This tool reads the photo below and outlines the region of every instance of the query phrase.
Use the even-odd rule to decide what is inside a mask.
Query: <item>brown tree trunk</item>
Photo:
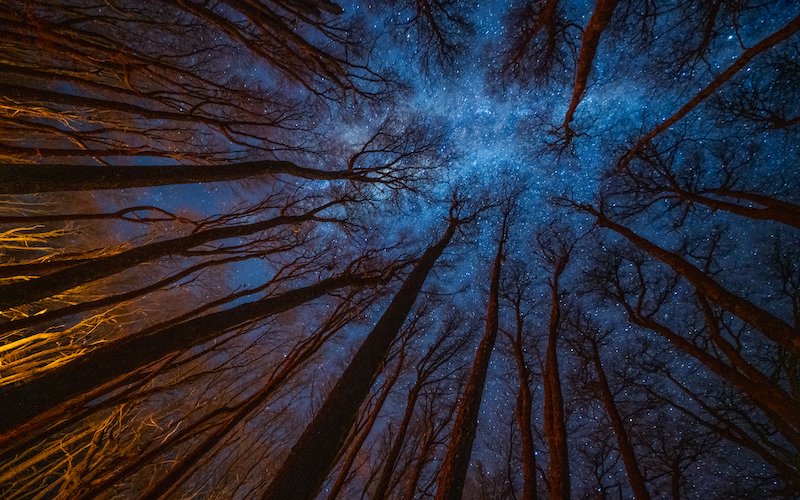
[[[86,283],[113,275],[140,264],[182,252],[213,241],[250,235],[279,226],[297,224],[317,219],[316,213],[339,203],[330,202],[300,215],[282,215],[266,220],[248,224],[220,227],[208,229],[182,237],[151,243],[110,256],[97,258],[35,279],[0,286],[0,310],[11,308],[46,298]]]
[[[634,497],[638,500],[649,500],[650,496],[635,453],[634,449],[612,393],[600,355],[597,343],[592,340],[592,361],[598,378],[601,400],[608,416],[617,439],[617,441]]]
[[[581,209],[588,212],[596,217],[599,226],[608,228],[622,236],[638,248],[659,260],[670,267],[694,287],[701,294],[713,303],[737,316],[752,326],[777,344],[796,354],[800,353],[800,337],[797,330],[782,320],[744,298],[733,294],[699,269],[676,254],[662,248],[635,233],[630,229],[611,220],[603,213],[592,207],[585,207]]]
[[[403,369],[404,353],[402,352],[395,369],[387,381],[386,381],[378,399],[369,414],[365,423],[358,429],[358,433],[344,458],[338,475],[328,494],[328,500],[335,500],[341,492],[343,488],[347,483],[349,474],[351,469],[379,414],[391,390]]]
[[[559,500],[568,500],[570,496],[570,476],[566,425],[564,413],[564,407],[558,361],[557,344],[561,310],[560,307],[559,280],[566,263],[566,257],[556,266],[550,286],[551,290],[551,310],[549,320],[546,358],[543,376],[544,398],[544,432],[549,454],[548,480],[551,498]]]
[[[538,495],[535,447],[535,443],[532,428],[533,419],[532,415],[533,395],[528,381],[530,373],[526,363],[523,347],[523,330],[524,326],[520,302],[515,302],[516,335],[512,343],[513,354],[518,373],[519,385],[515,408],[515,417],[520,433],[520,440],[522,452],[522,471],[523,475],[522,500],[536,500]]]
[[[476,432],[481,402],[491,356],[498,332],[499,293],[501,269],[504,258],[504,247],[507,236],[508,215],[503,220],[492,270],[487,308],[485,333],[479,345],[461,401],[451,433],[451,438],[445,458],[439,472],[436,497],[437,500],[460,500],[469,466],[469,461]]]
[[[216,182],[227,182],[262,176],[285,174],[307,179],[324,180],[357,179],[363,174],[357,170],[327,171],[300,166],[288,161],[270,160],[215,165],[130,166],[58,165],[42,165],[10,164],[0,165],[0,194],[20,194],[65,191],[80,191],[145,187]]]
[[[99,387],[129,373],[176,353],[211,340],[220,334],[246,322],[271,316],[286,311],[315,299],[329,292],[346,287],[372,285],[382,281],[383,277],[371,275],[346,275],[326,279],[313,285],[288,291],[274,296],[189,320],[167,328],[143,335],[134,334],[120,340],[108,343],[72,362],[47,372],[27,383],[11,388],[0,394],[0,441],[5,441],[5,435],[42,413],[83,393]]]
[[[562,125],[565,129],[569,129],[570,124],[573,120],[574,114],[585,92],[587,84],[601,37],[611,19],[619,0],[597,0],[596,4],[591,17],[583,32],[579,57],[576,66],[576,73],[571,100]]]
[[[704,205],[715,211],[721,210],[752,219],[759,220],[769,220],[779,222],[800,229],[800,207],[776,200],[770,203],[765,200],[767,196],[759,196],[760,202],[755,202],[764,205],[760,207],[743,205],[722,199],[717,199],[683,190],[676,190],[676,195],[684,201]],[[736,194],[728,194],[722,190],[718,190],[718,196],[738,198]],[[744,199],[748,202],[752,202],[753,200]]]
[[[712,95],[724,84],[749,63],[755,57],[790,37],[800,30],[800,15],[791,20],[779,30],[769,35],[744,51],[734,62],[718,75],[704,88],[672,115],[654,127],[648,132],[641,136],[620,160],[617,166],[617,171],[623,171],[637,154],[657,136],[668,129],[692,111],[703,101]]]
[[[373,329],[367,337],[313,419],[291,451],[264,494],[264,498],[269,500],[300,499],[311,499],[316,495],[334,462],[354,422],[360,406],[381,369],[382,364],[394,339],[402,326],[429,272],[450,241],[460,221],[452,217],[442,238],[424,253]]]
[[[370,497],[377,499],[385,498],[389,492],[390,485],[392,476],[395,471],[396,464],[405,443],[405,439],[414,411],[421,387],[422,380],[418,379],[410,390],[406,399],[406,405],[403,416],[399,424],[391,447],[388,453],[375,489]]]

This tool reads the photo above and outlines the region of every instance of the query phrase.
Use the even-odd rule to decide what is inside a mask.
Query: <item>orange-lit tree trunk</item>
[[[168,256],[178,254],[193,248],[213,241],[246,236],[281,226],[296,224],[316,220],[323,220],[316,214],[341,202],[334,201],[322,205],[299,215],[282,215],[254,223],[219,227],[204,230],[182,237],[151,243],[137,247],[106,257],[101,257],[34,279],[0,286],[0,310],[14,307],[49,297],[78,286],[113,275],[140,264]]]
[[[440,240],[425,251],[388,307],[355,355],[315,416],[291,451],[264,494],[264,498],[269,500],[300,499],[311,499],[316,495],[330,470],[356,418],[359,408],[380,371],[384,360],[394,339],[397,335],[413,305],[431,269],[450,241],[461,221],[453,213],[457,207],[453,206],[448,227]]]
[[[501,225],[501,232],[497,245],[497,249],[492,269],[487,307],[485,331],[477,350],[451,433],[451,438],[445,458],[439,472],[437,487],[436,500],[450,499],[457,500],[461,498],[467,473],[478,421],[478,417],[491,356],[498,333],[499,293],[502,264],[505,257],[504,247],[508,236],[509,213],[505,212]]]
[[[323,280],[316,284],[288,291],[260,300],[185,321],[164,329],[157,329],[146,334],[134,335],[105,344],[75,361],[49,371],[27,383],[11,388],[0,394],[0,442],[4,442],[20,425],[23,429],[35,417],[69,400],[162,359],[170,355],[204,343],[237,326],[253,320],[265,318],[291,309],[320,297],[335,290],[349,287],[374,285],[384,281],[384,277],[371,273],[358,275],[345,274]]]

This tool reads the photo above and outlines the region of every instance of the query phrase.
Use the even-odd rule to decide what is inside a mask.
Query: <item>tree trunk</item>
[[[288,291],[281,294],[196,318],[144,335],[133,335],[104,345],[70,363],[49,371],[27,383],[11,388],[0,394],[0,441],[4,434],[24,424],[38,415],[70,399],[162,359],[168,355],[180,352],[213,339],[220,334],[246,322],[271,316],[291,309],[315,299],[329,292],[346,287],[376,284],[383,280],[380,276],[345,275],[327,279],[313,285]]]
[[[549,453],[549,459],[548,480],[551,498],[559,500],[568,500],[570,496],[570,477],[566,426],[564,412],[564,408],[558,361],[557,344],[560,316],[559,279],[566,263],[564,259],[556,267],[551,284],[551,310],[549,320],[547,351],[543,377],[544,395],[544,431]]]
[[[745,199],[749,206],[736,203],[724,199],[718,199],[682,190],[675,190],[677,196],[686,202],[704,205],[714,211],[725,211],[752,219],[759,220],[776,221],[800,229],[800,208],[784,202],[783,204],[778,200],[760,207],[752,205],[753,201]],[[718,197],[732,197],[736,199],[737,195],[730,195],[723,191],[718,189]],[[764,202],[767,196],[761,196],[759,204]]]
[[[507,215],[503,221],[490,281],[490,286],[486,317],[485,332],[477,350],[476,354],[451,433],[451,438],[445,458],[439,471],[436,498],[438,500],[460,500],[469,466],[469,461],[476,432],[481,402],[491,356],[498,332],[499,291],[502,262],[504,258],[504,246],[507,235]]]
[[[300,215],[282,215],[266,220],[248,224],[212,228],[178,238],[156,242],[133,248],[111,256],[98,258],[34,279],[0,286],[0,310],[11,308],[49,297],[78,286],[113,275],[140,264],[182,252],[213,241],[246,236],[280,226],[298,224],[316,219],[316,214],[323,210],[339,203],[335,201],[327,203]]]
[[[732,293],[723,287],[712,278],[676,254],[660,247],[635,233],[630,229],[611,220],[603,213],[592,207],[581,208],[596,217],[599,226],[608,228],[622,236],[638,248],[659,260],[670,267],[680,276],[690,283],[698,292],[717,305],[729,311],[751,325],[769,339],[793,353],[800,353],[800,336],[797,331],[784,321],[746,299]]]
[[[216,260],[208,260],[182,270],[144,287],[117,294],[110,295],[99,299],[79,303],[10,321],[0,324],[0,334],[44,324],[51,323],[57,319],[131,300],[147,295],[179,281],[206,268],[245,260],[253,257],[249,255],[236,255],[238,256]],[[17,337],[6,337],[8,341]]]
[[[306,179],[323,180],[357,179],[363,174],[357,170],[328,171],[299,166],[291,162],[274,160],[259,161],[214,165],[134,166],[56,165],[40,165],[10,164],[0,165],[0,194],[19,194],[70,191],[102,190],[216,182],[227,182],[256,177],[285,174]]]
[[[609,23],[619,0],[598,0],[590,19],[582,34],[580,52],[576,66],[576,73],[571,100],[561,127],[568,129],[573,119],[576,110],[585,92],[601,36]]]
[[[528,381],[530,373],[526,363],[522,344],[523,340],[523,319],[519,302],[515,302],[516,330],[516,337],[512,343],[513,354],[518,373],[519,385],[515,408],[515,417],[520,433],[520,440],[522,455],[522,471],[523,475],[522,500],[536,500],[538,495],[535,447],[535,443],[532,428],[532,413],[533,395]]]
[[[338,475],[328,495],[328,500],[335,500],[347,483],[349,474],[358,454],[367,438],[386,400],[403,369],[404,353],[401,353],[396,368],[387,381],[386,381],[378,399],[368,416],[366,423],[358,429],[358,434],[344,458]]]
[[[680,500],[680,486],[681,472],[676,459],[671,468],[670,483],[672,498],[672,500]]]
[[[671,127],[692,111],[702,102],[713,94],[751,61],[755,57],[787,39],[800,30],[800,15],[789,21],[785,26],[743,51],[739,57],[729,66],[712,80],[709,84],[683,105],[680,109],[639,138],[636,142],[620,160],[617,166],[617,171],[623,171],[637,154],[657,136]]]
[[[412,418],[421,387],[422,379],[418,379],[410,390],[406,400],[406,405],[403,416],[399,425],[391,447],[385,461],[376,487],[371,496],[371,498],[379,499],[386,498],[388,493],[392,476],[395,471],[396,464],[405,443],[405,437]]]
[[[596,342],[592,341],[592,360],[598,378],[601,400],[608,416],[616,436],[619,448],[635,500],[649,500],[650,496],[633,447],[611,390]]]
[[[271,500],[298,499],[311,499],[316,495],[330,470],[354,422],[360,406],[381,369],[382,364],[392,343],[403,324],[429,272],[450,241],[459,223],[458,219],[452,218],[442,238],[434,245],[428,248],[393,299],[348,366],[316,415],[307,427],[268,487],[263,498]]]

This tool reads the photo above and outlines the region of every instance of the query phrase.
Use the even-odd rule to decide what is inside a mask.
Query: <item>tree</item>
[[[624,417],[614,396],[620,391],[612,389],[601,355],[600,348],[612,334],[608,331],[602,332],[598,325],[587,315],[583,311],[571,310],[567,319],[571,328],[578,336],[578,352],[584,359],[583,363],[592,367],[595,377],[591,386],[597,393],[613,430],[617,443],[617,448],[622,458],[634,498],[639,499],[649,499],[650,497],[636,451],[625,423]]]
[[[577,239],[569,230],[556,224],[552,224],[536,234],[537,247],[541,257],[551,274],[548,278],[548,286],[550,294],[550,311],[547,329],[547,341],[545,363],[542,376],[544,392],[543,412],[544,416],[544,433],[549,452],[548,481],[550,495],[554,498],[566,499],[570,497],[570,471],[567,438],[567,432],[558,355],[558,339],[561,326],[561,278],[569,261]]]
[[[487,305],[485,330],[478,347],[459,406],[451,434],[451,440],[439,474],[436,499],[461,499],[478,422],[478,417],[491,356],[499,329],[499,293],[502,264],[505,257],[505,247],[508,237],[515,200],[512,196],[503,201],[502,212],[496,251],[492,267]]]
[[[392,489],[392,479],[397,471],[397,465],[406,442],[406,438],[414,416],[419,398],[424,396],[423,392],[427,388],[443,382],[453,374],[453,370],[447,370],[448,365],[464,346],[467,336],[463,335],[457,335],[458,323],[457,317],[453,316],[448,318],[441,330],[428,349],[415,366],[415,379],[408,391],[403,414],[393,433],[391,444],[381,465],[381,471],[371,495],[376,498],[383,498],[388,496]]]
[[[526,267],[521,263],[516,263],[512,267],[509,280],[502,287],[503,298],[509,303],[513,310],[514,320],[513,334],[506,331],[506,337],[511,347],[518,378],[518,388],[514,411],[514,416],[519,429],[522,459],[523,484],[522,489],[522,500],[536,500],[538,494],[537,485],[537,465],[533,427],[533,392],[531,386],[532,371],[526,358],[525,337],[527,333],[525,322],[527,314],[524,308],[524,303],[528,298],[533,284]]]
[[[290,452],[288,457],[275,475],[263,497],[277,499],[292,496],[299,498],[312,498],[320,488],[356,418],[357,411],[379,371],[390,346],[406,318],[429,272],[450,241],[459,225],[470,220],[474,215],[463,217],[458,215],[459,201],[454,197],[450,210],[449,223],[442,237],[419,258],[413,269],[332,390],[319,411]]]

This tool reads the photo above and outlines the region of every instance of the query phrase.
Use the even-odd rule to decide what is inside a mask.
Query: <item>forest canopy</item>
[[[552,0],[335,2],[330,0],[11,0],[0,3],[0,497],[12,499],[75,498],[344,499],[797,498],[800,493],[800,5],[788,0]]]

